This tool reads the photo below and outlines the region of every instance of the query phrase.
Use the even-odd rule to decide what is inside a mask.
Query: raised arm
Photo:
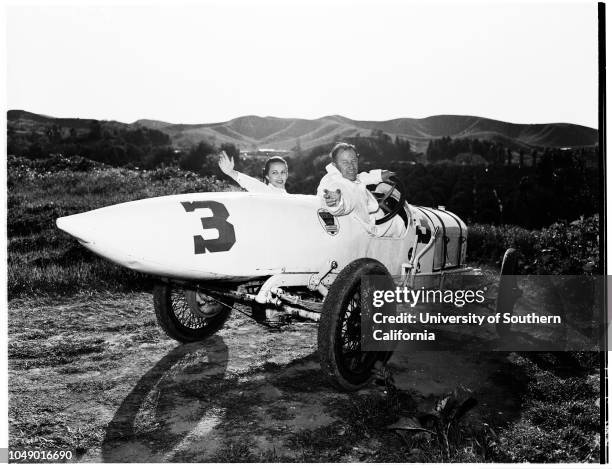
[[[235,180],[239,177],[240,173],[234,169],[234,163],[233,159],[228,156],[225,151],[222,151],[219,156],[218,164],[221,171]]]
[[[219,166],[221,171],[236,181],[243,188],[250,192],[271,192],[272,190],[264,183],[254,178],[239,172],[234,169],[234,160],[228,156],[225,151],[222,151],[219,157]]]

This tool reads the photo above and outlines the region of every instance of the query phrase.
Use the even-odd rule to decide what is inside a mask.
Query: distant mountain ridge
[[[243,116],[223,123],[205,124],[174,124],[157,121],[140,120],[134,123],[167,132],[177,144],[188,145],[203,139],[211,139],[222,143],[226,142],[248,148],[269,147],[282,150],[290,150],[299,145],[303,150],[340,138],[370,135],[373,130],[381,130],[393,138],[398,137],[409,140],[416,151],[423,151],[430,140],[447,136],[455,138],[485,139],[527,147],[571,147],[595,145],[598,140],[598,133],[596,129],[574,124],[561,123],[541,124],[516,124],[473,116],[439,115],[421,119],[401,118],[385,121],[357,121],[341,116],[328,116],[313,120],[250,116]]]
[[[262,117],[251,115],[236,118],[226,122],[199,124],[180,124],[144,119],[128,124],[112,121],[103,121],[109,126],[144,127],[159,130],[169,135],[174,145],[184,147],[206,140],[214,144],[231,143],[243,150],[254,150],[258,148],[273,148],[279,150],[291,150],[299,147],[304,150],[342,138],[371,135],[373,131],[381,130],[392,138],[398,137],[410,141],[415,151],[424,152],[430,140],[447,136],[454,138],[485,139],[520,147],[578,147],[598,144],[598,130],[576,124],[560,123],[538,124],[515,124],[476,116],[438,115],[420,119],[400,118],[384,121],[359,121],[336,115],[313,119]],[[94,119],[56,118],[19,110],[9,110],[7,116],[9,129],[41,125],[56,125],[66,127],[85,127],[91,125]]]

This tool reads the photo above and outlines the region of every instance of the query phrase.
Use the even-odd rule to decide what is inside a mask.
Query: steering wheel
[[[383,210],[385,214],[381,219],[376,220],[375,224],[380,225],[389,221],[403,209],[406,199],[405,189],[400,180],[393,175],[390,179],[390,187],[385,193],[373,192],[373,193],[378,203],[379,208]],[[393,208],[390,208],[386,201],[395,190],[397,190],[399,194],[399,199]]]

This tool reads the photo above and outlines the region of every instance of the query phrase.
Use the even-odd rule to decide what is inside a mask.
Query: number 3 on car
[[[208,209],[212,212],[212,216],[200,218],[203,229],[217,229],[218,233],[218,238],[214,239],[205,239],[200,235],[193,236],[195,254],[203,254],[207,252],[217,252],[228,251],[236,243],[235,233],[233,225],[227,221],[229,214],[226,208],[222,203],[215,201],[198,201],[194,202],[180,202],[186,212],[193,212],[198,209]]]

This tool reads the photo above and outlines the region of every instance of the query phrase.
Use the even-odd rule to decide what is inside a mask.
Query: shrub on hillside
[[[522,274],[560,274],[575,275],[600,272],[599,257],[599,215],[587,218],[582,217],[569,223],[557,222],[541,230],[529,230],[514,226],[498,226],[478,224],[469,226],[468,243],[468,261],[486,264],[499,264],[506,249],[512,247],[520,251],[522,262]]]
[[[9,171],[16,171],[28,169],[32,171],[43,172],[52,172],[68,170],[73,171],[90,171],[96,169],[108,168],[106,164],[98,162],[79,156],[73,156],[67,157],[60,154],[52,154],[49,158],[34,160],[23,157],[9,155],[7,159],[7,164]]]

